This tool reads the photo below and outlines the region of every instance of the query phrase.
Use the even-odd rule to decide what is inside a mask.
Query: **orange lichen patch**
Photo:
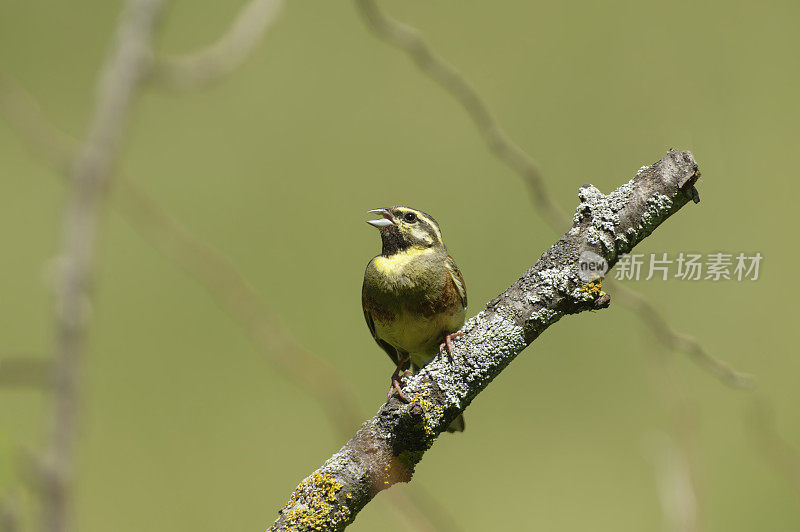
[[[601,279],[598,278],[586,284],[579,289],[580,292],[584,292],[594,297],[598,297],[602,295],[601,284]]]
[[[301,530],[323,530],[349,518],[351,510],[346,506],[336,503],[336,495],[342,488],[342,484],[329,474],[317,471],[300,483],[280,513],[285,513],[290,523]],[[348,493],[348,499],[353,497]]]

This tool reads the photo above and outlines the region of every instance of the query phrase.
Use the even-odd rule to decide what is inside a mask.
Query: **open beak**
[[[367,211],[368,213],[373,214],[379,214],[383,216],[383,218],[375,220],[368,220],[367,223],[379,229],[384,228],[391,226],[396,225],[393,217],[390,212],[386,209],[375,209]]]

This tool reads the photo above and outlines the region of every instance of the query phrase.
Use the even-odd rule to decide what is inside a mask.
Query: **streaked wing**
[[[465,308],[467,307],[467,295],[465,283],[462,275],[453,258],[449,254],[445,261],[445,266],[452,279],[460,297],[462,303]]]

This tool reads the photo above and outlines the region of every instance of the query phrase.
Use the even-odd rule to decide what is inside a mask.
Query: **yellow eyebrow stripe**
[[[402,213],[411,212],[417,215],[418,218],[423,221],[429,226],[433,229],[436,238],[439,244],[444,244],[442,234],[440,229],[437,223],[427,214],[417,210],[411,208],[405,207],[394,207]]]

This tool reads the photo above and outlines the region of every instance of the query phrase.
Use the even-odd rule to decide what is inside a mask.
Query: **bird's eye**
[[[411,212],[406,212],[403,217],[406,222],[410,223],[414,223],[417,219],[417,217],[415,213]]]

